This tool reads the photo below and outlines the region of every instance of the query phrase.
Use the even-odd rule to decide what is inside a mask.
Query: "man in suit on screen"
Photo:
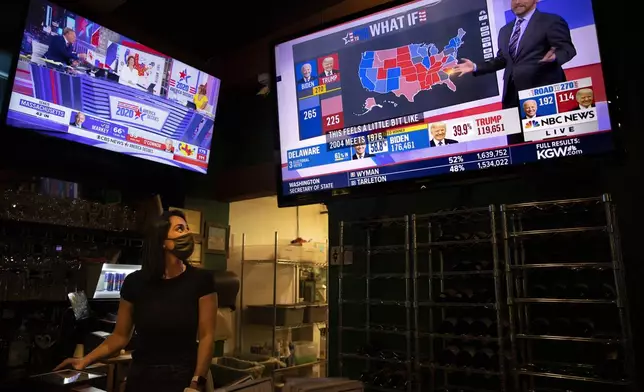
[[[466,58],[453,69],[454,74],[461,76],[470,72],[475,76],[492,73],[504,69],[504,85],[502,99],[503,108],[513,108],[519,105],[518,92],[524,90],[566,81],[566,77],[562,66],[576,56],[577,52],[572,42],[569,25],[563,18],[558,15],[537,11],[537,0],[511,0],[511,7],[516,19],[502,27],[499,32],[497,56],[491,60],[480,64],[476,64]]]
[[[538,108],[538,104],[537,104],[536,100],[528,100],[523,103],[523,107],[525,115],[524,119],[525,118],[528,119],[536,117]]]
[[[79,61],[86,59],[84,54],[77,55],[73,46],[76,40],[76,35],[73,29],[66,27],[63,31],[63,35],[52,37],[47,51],[43,57],[47,59],[67,65],[78,65]]]
[[[301,72],[302,78],[299,79],[297,83],[301,84],[310,82],[313,78],[312,73],[312,68],[311,64],[307,63],[306,63],[301,66]]]
[[[434,147],[447,145],[452,144],[457,144],[458,141],[451,139],[447,139],[446,136],[447,127],[446,123],[442,122],[439,122],[431,124],[430,129],[431,138],[430,143],[430,147]]]
[[[334,68],[334,62],[335,62],[333,57],[327,57],[323,60],[322,65],[323,69],[320,75],[321,76],[330,76],[335,75],[339,73],[339,70],[335,69]]]
[[[370,154],[366,152],[366,145],[365,143],[362,143],[354,145],[355,154],[352,157],[353,160],[373,157],[373,154]]]
[[[578,105],[574,107],[571,111],[582,110],[586,110],[595,107],[594,100],[594,93],[592,89],[588,88],[579,89],[575,95],[576,102],[577,100]]]

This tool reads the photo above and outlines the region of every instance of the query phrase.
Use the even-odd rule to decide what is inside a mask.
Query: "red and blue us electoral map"
[[[414,98],[422,91],[430,90],[438,85],[445,85],[452,91],[456,92],[456,86],[450,79],[451,70],[458,62],[458,50],[463,44],[463,38],[467,32],[463,29],[459,28],[456,36],[450,39],[448,44],[443,47],[442,51],[433,43],[412,43],[408,45],[389,49],[363,52],[361,61],[359,74],[361,83],[366,90],[379,94],[393,93],[398,97],[403,96],[410,102],[414,102]],[[369,110],[374,106],[379,106],[374,97],[369,97],[365,103],[365,109]]]

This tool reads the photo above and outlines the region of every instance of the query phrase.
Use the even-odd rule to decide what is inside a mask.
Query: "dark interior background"
[[[188,192],[224,201],[275,194],[275,113],[271,99],[255,95],[261,87],[257,80],[258,73],[270,72],[270,41],[385,2],[364,0],[327,0],[304,3],[288,0],[277,3],[209,2],[189,6],[199,9],[202,20],[195,24],[182,14],[183,5],[175,3],[162,4],[148,0],[66,0],[59,3],[145,44],[208,71],[223,80],[215,132],[213,158],[209,175],[187,185]],[[339,221],[429,212],[444,208],[592,196],[610,192],[617,205],[627,276],[631,314],[639,371],[644,370],[644,339],[639,332],[644,329],[644,321],[638,312],[644,305],[641,280],[644,271],[641,248],[644,196],[642,181],[643,131],[640,124],[642,79],[639,61],[631,30],[636,13],[614,2],[596,1],[601,19],[597,23],[604,42],[604,61],[611,66],[606,76],[610,83],[608,88],[616,93],[622,152],[612,159],[570,162],[552,167],[533,167],[518,171],[516,176],[473,183],[429,185],[424,189],[406,193],[374,195],[368,198],[328,202],[331,246],[337,244]],[[20,0],[3,1],[2,37],[6,37],[17,28],[20,20],[14,16]],[[331,326],[337,317],[332,306],[330,314]],[[332,349],[329,363],[333,366],[335,353]],[[6,39],[1,41],[3,48],[10,46]],[[3,168],[11,165],[5,161]]]

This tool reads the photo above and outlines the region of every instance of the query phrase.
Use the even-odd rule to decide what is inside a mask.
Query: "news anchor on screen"
[[[314,77],[312,75],[312,68],[311,64],[307,63],[306,63],[301,66],[301,71],[302,77],[298,81],[299,84],[306,83],[310,82]]]
[[[207,88],[205,84],[200,84],[202,85],[199,85],[197,93],[193,96],[193,101],[195,105],[198,110],[205,110],[208,104],[207,89]]]
[[[517,18],[501,28],[499,32],[497,56],[491,60],[480,64],[476,64],[466,58],[453,69],[455,74],[460,76],[471,73],[475,76],[491,73],[504,69],[504,86],[502,98],[503,109],[508,108],[518,107],[518,91],[563,82],[567,80],[562,66],[575,57],[577,53],[572,41],[569,26],[565,20],[558,15],[537,11],[537,0],[511,0],[511,8]]]
[[[135,87],[139,84],[139,71],[135,67],[135,57],[131,55],[127,57],[127,62],[126,66],[119,69],[119,83],[130,86]]]
[[[74,126],[78,128],[82,128],[82,125],[85,121],[85,115],[81,112],[77,112],[77,113],[74,120],[70,125]]]
[[[534,100],[528,100],[523,103],[523,107],[525,115],[524,118],[529,119],[529,118],[533,118],[537,116],[538,106],[537,102]]]
[[[443,122],[439,122],[433,123],[430,127],[431,138],[430,143],[430,147],[434,147],[447,145],[452,144],[457,144],[458,141],[450,139],[446,139],[446,135],[447,125]]]
[[[63,35],[56,36],[52,37],[47,51],[43,56],[44,58],[67,65],[78,65],[79,61],[85,59],[85,54],[77,55],[73,47],[76,40],[76,35],[73,29],[66,27],[63,31]]]
[[[334,58],[332,57],[327,57],[323,60],[322,64],[323,68],[322,72],[320,76],[330,76],[339,74],[339,70],[335,69],[334,68]]]
[[[594,93],[592,89],[588,88],[583,88],[578,90],[575,96],[576,102],[577,100],[578,105],[571,109],[571,111],[582,110],[586,110],[595,107],[594,100]]]
[[[352,160],[367,158],[373,157],[373,154],[366,153],[366,144],[362,143],[360,144],[356,144],[354,147],[356,153],[352,156]]]

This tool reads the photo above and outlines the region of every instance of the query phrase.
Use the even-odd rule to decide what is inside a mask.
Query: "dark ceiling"
[[[166,42],[168,47],[173,47],[186,54],[193,60],[204,62],[215,56],[220,56],[272,33],[300,19],[305,18],[343,1],[344,0],[320,0],[304,3],[299,0],[281,0],[277,2],[211,1],[171,2],[164,4],[156,0],[55,0],[55,2],[88,16],[97,22],[129,35],[134,39],[155,47],[159,47],[157,42],[147,43],[145,38],[150,37],[155,41],[162,40]]]

